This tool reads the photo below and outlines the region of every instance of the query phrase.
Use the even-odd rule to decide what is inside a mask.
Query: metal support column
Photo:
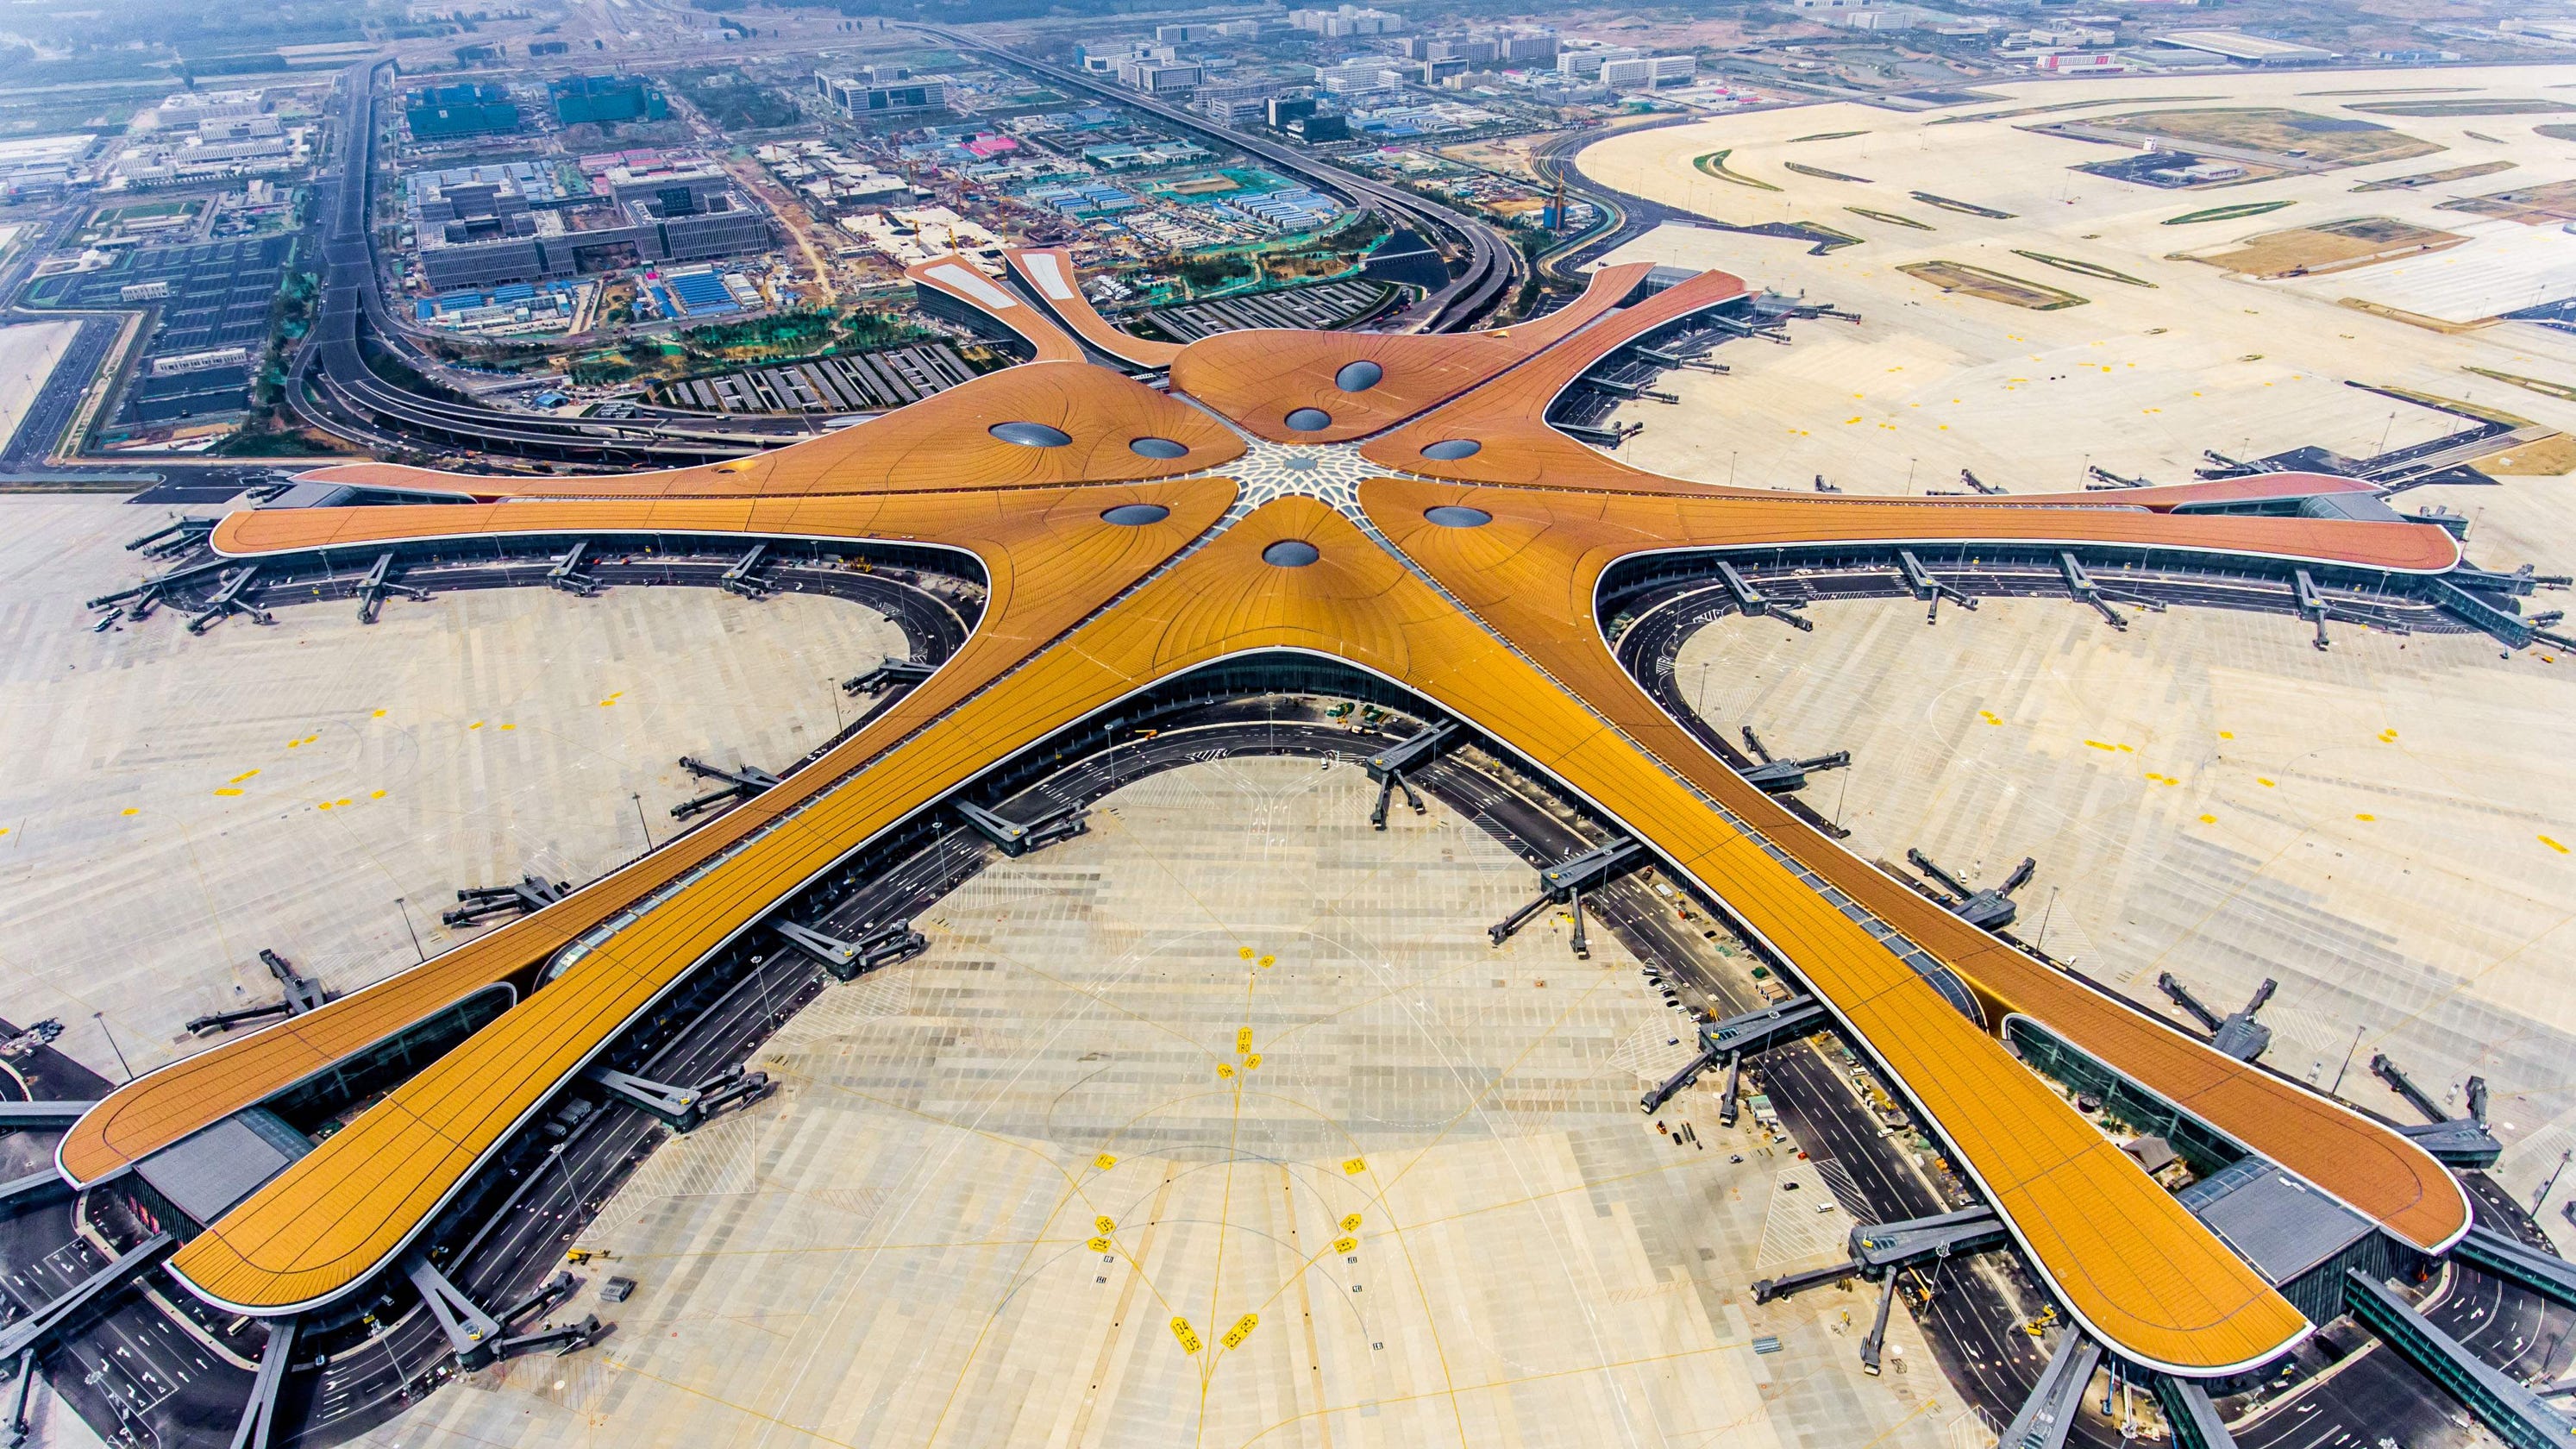
[[[50,1301],[0,1330],[0,1358],[16,1357],[32,1349],[100,1296],[123,1283],[126,1279],[177,1244],[174,1235],[159,1232]]]
[[[269,1449],[279,1397],[297,1334],[299,1320],[293,1316],[270,1321],[268,1340],[259,1362],[251,1394],[231,1443],[231,1449]]]
[[[1876,1377],[1882,1372],[1882,1352],[1899,1281],[1898,1274],[1889,1272],[1884,1282],[1872,1327],[1864,1339],[1860,1351],[1860,1359],[1865,1372]]]
[[[2358,1320],[2387,1342],[2514,1449],[2565,1449],[2576,1427],[2545,1404],[2541,1397],[2457,1343],[2377,1278],[2358,1269],[2346,1269],[2347,1306]]]
[[[2155,1391],[2174,1429],[2177,1449],[2236,1449],[2232,1435],[2205,1390],[2198,1382],[2169,1375],[2158,1375]]]
[[[424,1258],[415,1260],[405,1271],[443,1329],[460,1366],[469,1371],[490,1362],[501,1335],[500,1324],[447,1279],[434,1265]]]
[[[2078,1330],[2067,1330],[2041,1377],[2000,1440],[1998,1449],[2062,1449],[2080,1404],[2082,1394],[2101,1358],[2101,1349]]]

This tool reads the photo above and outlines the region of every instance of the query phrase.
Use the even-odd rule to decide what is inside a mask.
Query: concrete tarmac
[[[675,831],[668,807],[700,791],[675,762],[682,753],[780,768],[836,731],[840,680],[872,667],[901,637],[880,615],[833,600],[788,594],[757,604],[705,589],[617,588],[589,601],[542,589],[474,591],[387,602],[379,625],[359,626],[348,602],[276,608],[273,628],[235,617],[196,637],[169,611],[95,635],[81,600],[131,584],[149,565],[121,547],[166,516],[106,498],[0,500],[0,760],[0,991],[14,1020],[62,1019],[62,1049],[114,1080],[195,1050],[185,1020],[274,999],[277,987],[255,952],[272,947],[334,991],[352,990],[417,961],[461,938],[437,919],[457,888],[513,881],[524,870],[578,883]]]

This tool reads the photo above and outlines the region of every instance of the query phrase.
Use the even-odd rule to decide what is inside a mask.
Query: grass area
[[[1869,134],[1866,130],[1852,130],[1810,134],[1793,138],[1788,143],[1792,144],[1810,142],[1844,139]]]
[[[2456,211],[2511,220],[2527,225],[2545,225],[2576,220],[2576,181],[2558,181],[2475,197],[2462,198],[2441,204],[2439,209]]]
[[[2409,190],[2447,182],[2484,176],[2515,168],[2515,163],[2508,161],[2493,161],[2363,183],[2350,188],[2355,194],[2390,190]],[[2544,132],[2551,128],[2537,128]]]
[[[2260,234],[2218,250],[2192,254],[2188,258],[2241,275],[2267,279],[2325,273],[2446,249],[2466,242],[2466,237],[2384,217],[2360,217]]]
[[[2154,289],[2159,285],[2099,264],[2022,249],[2014,248],[2015,254],[2048,266],[2082,275],[2144,288]]]
[[[2435,409],[2472,417],[2513,428],[2537,426],[2534,420],[2490,406],[2407,388],[2372,384],[2370,390],[2420,404]]]
[[[2190,102],[2222,100],[2227,97],[2208,95],[2181,95],[2137,98],[2109,96],[2089,100],[2027,106],[2001,110],[1937,118],[1927,124],[1938,125],[2013,118],[2032,115],[2051,114],[2111,104],[2142,104]]]
[[[1921,231],[1932,231],[1937,229],[1930,225],[1902,215],[1855,206],[1844,206],[1844,211],[1884,223]]]
[[[2351,103],[2345,108],[2359,112],[2407,117],[2468,117],[2563,113],[2576,111],[2576,105],[2545,99],[2490,98],[2367,103]]]
[[[691,357],[739,362],[771,361],[881,348],[915,342],[930,335],[926,330],[881,313],[861,311],[846,314],[828,309],[812,309],[732,322],[709,323],[677,333],[673,340]]]
[[[1908,194],[1916,201],[1958,213],[1992,219],[2014,219],[2016,214],[1922,191],[1913,191]]]
[[[2232,147],[2279,154],[2298,152],[2303,162],[2352,167],[2407,159],[2436,153],[2443,148],[2371,122],[2319,116],[2283,107],[2216,107],[2208,109],[2119,114],[2060,124],[2098,128],[2173,142],[2186,150],[2196,145]]]
[[[1870,179],[1795,162],[1782,162],[1784,169],[1794,173],[1822,179],[1859,184],[1873,184]]]
[[[139,203],[99,209],[91,218],[92,224],[104,226],[126,221],[187,214],[192,212],[200,203],[193,199],[181,198],[149,203]]]
[[[2576,471],[2576,439],[2564,433],[2552,433],[2529,442],[2518,444],[2506,451],[2475,460],[2469,465],[2477,471],[2491,476],[2538,477],[2558,477]]]
[[[803,113],[774,87],[751,81],[730,70],[708,68],[677,71],[668,76],[670,88],[706,114],[721,129],[726,131],[772,129],[796,124],[804,119]]]
[[[1696,169],[1709,176],[1736,184],[1766,191],[1779,192],[1781,187],[1729,170],[1725,164],[1732,150],[1720,150],[1694,158],[1693,164]]]
[[[2565,401],[2576,402],[2576,385],[2559,383],[2468,365],[2464,371]]]
[[[1946,292],[1959,292],[2029,310],[2059,310],[2085,304],[2090,300],[2077,294],[1963,263],[1938,260],[1900,265],[1897,270],[1937,286]]]
[[[2240,203],[2195,211],[2164,220],[2160,225],[2175,226],[2236,219],[2269,213],[2296,204],[2288,199],[2259,202]]]

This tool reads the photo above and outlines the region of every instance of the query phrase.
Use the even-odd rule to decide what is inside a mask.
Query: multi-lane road
[[[1252,156],[1389,217],[1400,226],[1451,239],[1465,254],[1464,268],[1445,287],[1428,296],[1408,313],[1407,329],[1420,332],[1457,331],[1471,326],[1498,304],[1525,275],[1526,265],[1518,248],[1495,227],[1401,190],[1318,160],[1302,152],[1215,124],[1212,120],[1080,71],[1023,56],[946,26],[913,27],[948,44],[1042,76],[1053,83],[1097,95]]]

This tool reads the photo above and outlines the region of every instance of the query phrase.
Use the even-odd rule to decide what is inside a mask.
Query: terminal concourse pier
[[[784,941],[851,975],[871,948],[813,928],[863,877],[960,822],[1024,846],[1079,819],[997,814],[1015,792],[1163,710],[1277,689],[1373,700],[1550,784],[1740,933],[1896,1091],[2082,1336],[2135,1372],[2224,1386],[2277,1361],[2343,1308],[2346,1270],[2384,1278],[2446,1255],[2470,1229],[2469,1202],[2448,1170],[2409,1135],[2149,1017],[1856,857],[1717,753],[1639,652],[1684,609],[1779,613],[1828,585],[1904,594],[2095,590],[2299,612],[2314,594],[2355,616],[2459,623],[2460,545],[2443,528],[2402,519],[2354,480],[2297,473],[2101,493],[1883,500],[1685,484],[1627,466],[1550,426],[1549,409],[1589,371],[1699,319],[1752,317],[1762,300],[1737,277],[1609,267],[1560,312],[1494,331],[1443,335],[1240,332],[1173,347],[1123,337],[1085,303],[1062,253],[1020,252],[998,279],[953,256],[914,267],[914,282],[1028,340],[1040,358],[817,440],[721,463],[620,477],[479,477],[365,462],[316,470],[329,504],[228,515],[209,541],[224,564],[310,598],[468,567],[508,582],[555,582],[658,557],[753,587],[762,568],[825,565],[938,585],[953,624],[913,627],[915,659],[839,739],[653,851],[378,985],[294,1014],[120,1087],[80,1118],[59,1149],[60,1176],[79,1189],[128,1182],[172,1229],[167,1275],[212,1306],[327,1336],[391,1293],[447,1301],[440,1270],[470,1248],[499,1163],[578,1083],[607,1081],[705,974]],[[2076,1082],[2117,1084],[2208,1179],[2198,1200],[2169,1191],[2067,1099]],[[459,1356],[485,1342],[462,1304]]]

